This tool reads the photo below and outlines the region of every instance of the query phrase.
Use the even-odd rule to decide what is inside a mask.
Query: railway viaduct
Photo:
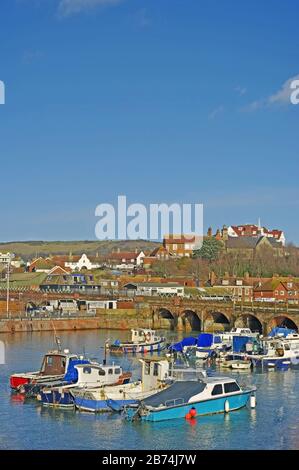
[[[199,300],[195,300],[179,298],[166,299],[149,298],[147,302],[150,308],[152,316],[152,323],[155,328],[161,328],[165,327],[181,331],[189,331],[193,330],[204,331],[209,331],[228,330],[233,327],[248,327],[263,334],[268,334],[274,326],[284,326],[294,329],[299,330],[299,306],[293,305],[275,303],[275,304],[268,303],[262,304],[259,302],[243,304],[227,301]]]
[[[142,313],[142,317],[148,319],[147,323],[156,329],[163,328],[187,332],[192,330],[203,331],[211,331],[228,330],[234,327],[247,327],[266,335],[274,326],[285,326],[299,331],[299,305],[295,305],[280,303],[266,303],[262,302],[240,303],[229,301],[203,300],[199,298],[194,299],[175,297],[136,297],[134,304],[137,316]],[[49,300],[68,298],[81,299],[86,298],[86,294],[56,293],[43,293],[33,290],[22,293],[21,300],[18,293],[11,293],[11,299],[18,303],[18,311],[24,311],[28,305],[43,305]],[[93,296],[94,299],[103,299],[103,296]]]

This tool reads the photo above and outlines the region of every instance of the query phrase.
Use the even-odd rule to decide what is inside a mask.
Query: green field
[[[104,255],[114,250],[120,249],[122,251],[133,251],[136,249],[150,251],[157,247],[157,243],[144,240],[135,240],[113,241],[107,240],[109,241],[26,241],[14,242],[0,243],[0,252],[12,252],[26,260],[40,256],[55,255],[53,254],[66,255],[72,253],[73,255],[85,253],[88,255]]]

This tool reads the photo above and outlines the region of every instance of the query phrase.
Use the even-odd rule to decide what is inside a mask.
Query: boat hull
[[[42,391],[40,394],[40,400],[42,403],[42,405],[47,407],[62,408],[74,409],[75,406],[74,399],[70,392],[65,390],[66,391],[62,390],[56,389],[58,390],[50,390]]]
[[[252,392],[253,391],[243,392],[243,393],[206,400],[169,407],[160,409],[148,410],[148,414],[140,416],[140,420],[155,422],[168,420],[181,418],[185,418],[186,414],[188,414],[192,407],[196,409],[196,416],[201,416],[213,414],[223,413],[240,409],[246,406]],[[129,419],[134,419],[134,414],[136,414],[136,409],[131,408],[126,410],[128,420]],[[227,401],[230,407],[227,407],[226,403]]]
[[[165,344],[165,339],[161,340],[161,341],[153,343],[125,343],[118,345],[111,345],[109,349],[110,349],[110,353],[115,354],[142,354],[151,353],[159,351],[164,348]]]
[[[128,399],[118,400],[113,403],[109,400],[95,400],[78,397],[74,398],[76,408],[80,411],[86,411],[96,413],[116,411],[120,411],[126,406],[135,405],[139,403],[137,400],[132,399]]]
[[[259,367],[271,369],[286,369],[290,367],[291,366],[295,366],[290,358],[282,358],[270,357],[268,358],[264,358],[254,359],[253,362],[254,366]]]
[[[10,386],[12,390],[17,391],[24,385],[29,383],[29,378],[23,377],[25,376],[19,376],[15,375],[10,377]]]
[[[34,397],[45,387],[52,383],[56,383],[59,381],[63,381],[63,375],[51,376],[37,375],[39,374],[33,375],[27,375],[14,375],[10,377],[10,386],[12,391],[20,393],[25,395],[28,397]]]

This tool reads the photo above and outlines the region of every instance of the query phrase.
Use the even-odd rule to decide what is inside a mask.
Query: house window
[[[177,244],[173,244],[173,250],[177,250]]]
[[[280,295],[283,296],[284,296],[284,291],[280,291]]]

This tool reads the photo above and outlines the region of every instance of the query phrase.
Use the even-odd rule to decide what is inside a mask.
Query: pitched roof
[[[257,234],[259,227],[254,224],[246,224],[242,225],[236,226],[231,226],[232,228],[238,236],[252,236],[254,232]]]
[[[286,290],[290,290],[294,289],[299,290],[299,284],[298,282],[293,280],[294,279],[277,278],[273,278],[265,282],[260,285],[256,286],[254,290],[257,292],[266,291],[272,291],[276,290],[279,286],[281,286]],[[288,287],[288,283],[292,283],[292,288]]]
[[[196,240],[196,236],[194,235],[182,234],[178,235],[174,234],[169,234],[164,236],[163,241],[166,244],[170,244],[177,243],[175,244],[190,243],[194,243]]]
[[[256,286],[254,290],[257,292],[266,291],[274,291],[279,285],[283,285],[284,288],[286,289],[286,288],[280,279],[272,279],[270,280],[265,282],[260,285]]]
[[[159,287],[163,288],[168,287],[183,287],[182,285],[178,283],[162,282],[156,282],[158,283],[152,282],[129,282],[123,286],[125,287],[131,285],[133,285],[139,287]]]
[[[67,274],[69,273],[69,269],[67,270],[61,266],[57,265],[55,266],[49,271],[48,275],[53,275],[51,274],[56,275],[63,274]]]
[[[259,241],[259,239],[247,236],[243,236],[241,237],[228,237],[228,239],[226,243],[226,247],[228,248],[249,249],[255,249]]]
[[[156,257],[155,256],[160,253],[170,254],[170,253],[164,246],[160,246],[156,248],[150,253],[151,258],[152,257]]]
[[[113,252],[108,255],[107,258],[111,260],[120,260],[124,259],[126,260],[137,259],[138,256],[142,253],[144,252],[140,251],[138,252]]]
[[[241,249],[255,249],[261,242],[270,244],[273,248],[278,248],[282,247],[281,242],[273,238],[269,238],[264,236],[256,237],[246,236],[243,236],[239,237],[228,237],[228,239],[226,243],[226,247],[228,248]]]

